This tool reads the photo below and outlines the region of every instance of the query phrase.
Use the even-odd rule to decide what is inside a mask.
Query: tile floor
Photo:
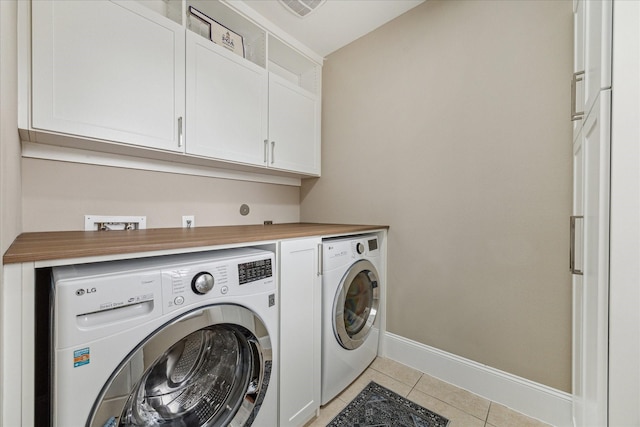
[[[389,359],[377,358],[362,375],[355,380],[348,388],[321,409],[320,416],[307,423],[305,427],[325,427],[370,381],[374,381],[420,405],[450,419],[449,427],[540,427],[548,425],[467,391],[459,388]]]

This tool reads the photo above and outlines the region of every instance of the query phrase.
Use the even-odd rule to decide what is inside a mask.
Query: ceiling
[[[243,0],[244,3],[305,45],[319,55],[324,57],[379,27],[389,21],[422,3],[425,0],[328,0],[314,11],[302,19],[288,10],[277,0]]]

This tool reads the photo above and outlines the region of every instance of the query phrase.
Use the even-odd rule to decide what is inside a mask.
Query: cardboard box
[[[200,30],[198,31],[201,35],[208,30],[208,38],[215,43],[224,47],[238,55],[244,58],[245,54],[243,37],[191,6],[189,6],[189,14],[198,20],[200,24]],[[203,30],[203,24],[205,29]]]

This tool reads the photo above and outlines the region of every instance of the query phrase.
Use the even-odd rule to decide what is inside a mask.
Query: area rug
[[[370,382],[331,422],[326,427],[445,427],[449,424],[449,420],[425,408],[410,401],[388,389],[374,382]]]

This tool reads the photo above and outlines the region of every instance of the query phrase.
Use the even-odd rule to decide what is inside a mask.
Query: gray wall
[[[239,224],[262,224],[265,219],[277,222],[299,222],[299,187],[259,183],[146,171],[32,159],[22,159],[22,196],[24,231],[81,230],[84,226],[84,215],[146,215],[148,228],[180,227],[182,215],[195,215],[196,226],[205,226]],[[250,215],[242,216],[238,211],[243,202],[250,206]]]
[[[572,1],[443,1],[431,0],[329,56],[323,70],[323,178],[304,181],[301,196],[301,220],[310,221],[390,224],[389,244],[387,328],[390,332],[567,392],[571,387],[571,287],[567,264],[571,185],[571,127],[568,119],[569,81],[572,70]]]

